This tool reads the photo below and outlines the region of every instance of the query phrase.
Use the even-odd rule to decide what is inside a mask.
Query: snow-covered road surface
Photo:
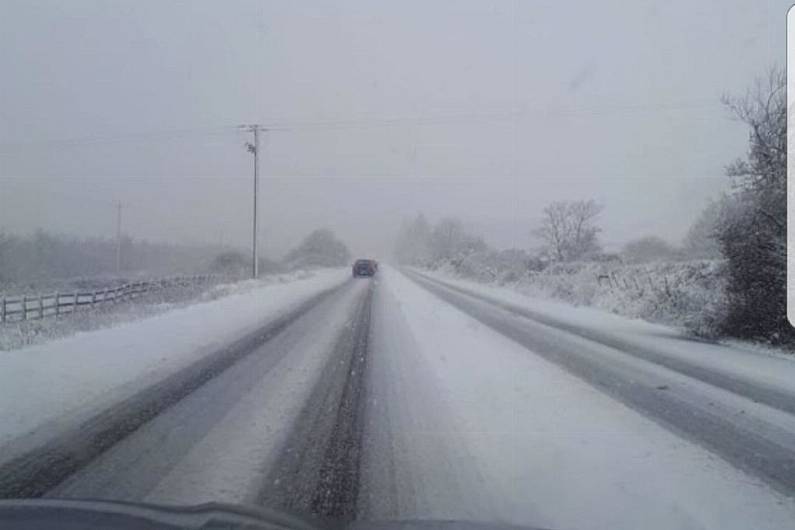
[[[795,364],[790,354],[785,357],[781,353],[754,351],[735,345],[718,345],[694,340],[671,328],[637,319],[629,319],[587,307],[576,307],[551,300],[529,298],[507,288],[497,287],[411,270],[422,279],[432,279],[446,287],[490,302],[521,316],[632,354],[643,359],[706,381],[721,388],[747,396],[776,408],[795,413]]]
[[[448,418],[445,428],[428,428],[428,444],[452,443],[467,448],[466,457],[457,457],[452,462],[468,462],[469,479],[456,482],[475,490],[448,498],[447,509],[462,510],[462,503],[452,497],[466,498],[465,509],[481,515],[499,513],[512,522],[559,528],[787,528],[795,507],[790,494],[773,488],[757,474],[742,472],[714,453],[695,443],[682,426],[698,426],[709,400],[722,405],[725,392],[715,388],[702,403],[686,394],[677,399],[682,405],[674,410],[666,397],[695,385],[707,395],[703,384],[683,377],[672,383],[675,374],[592,341],[536,323],[472,298],[437,297],[444,291],[431,292],[404,277],[387,273],[385,282],[396,301],[384,306],[399,309],[409,331],[399,335],[412,337],[415,347],[401,350],[418,354],[413,366],[423,363],[422,373],[433,374],[435,392],[451,411],[447,418],[459,417],[457,428]],[[757,429],[786,444],[784,460],[768,453],[755,454],[757,447],[745,448],[746,458],[774,458],[766,463],[783,474],[795,451],[795,423],[790,415],[774,409],[759,411]],[[432,469],[442,459],[427,459],[420,476],[442,477]],[[414,406],[415,414],[426,417],[440,407],[429,407],[426,399]],[[747,412],[730,420],[743,421],[756,412],[749,400]],[[625,407],[623,398],[633,398],[649,407]],[[436,494],[443,496],[443,484],[428,480]],[[449,309],[451,300],[467,312]],[[443,511],[430,513],[437,518],[451,515]],[[418,392],[410,389],[403,396],[416,396]],[[730,429],[723,433],[730,438],[737,434]],[[437,454],[448,454],[447,449],[437,449]],[[431,511],[446,504],[435,503]]]
[[[48,343],[0,354],[0,444],[45,426],[55,429],[65,418],[70,425],[79,417],[85,417],[141,390],[261,327],[322,292],[340,285],[348,276],[348,270],[317,271],[310,277],[287,283],[269,284],[217,300],[193,305],[139,321],[133,321],[119,326],[77,335]],[[34,442],[26,439],[22,445],[29,446]]]
[[[590,329],[577,328],[571,331],[549,326],[527,317],[512,306],[508,309],[484,300],[418,277],[418,281],[443,299],[457,306],[474,318],[513,339],[538,355],[560,366],[629,406],[706,446],[741,468],[754,472],[785,493],[795,490],[795,418],[789,410],[795,395],[781,389],[773,406],[764,403],[770,389],[762,379],[754,383],[750,375],[738,394],[715,384],[706,368],[694,369],[686,362],[675,364],[679,370],[668,369],[665,355],[670,351],[661,340],[653,359],[662,358],[662,362],[650,362],[643,348],[603,330],[594,338],[583,339],[592,334]],[[675,344],[678,350],[703,349],[703,344],[687,340],[680,336]],[[784,368],[791,368],[794,363],[783,359],[773,359],[752,354],[761,365],[772,360],[782,363]],[[727,355],[735,353],[727,348]]]
[[[189,373],[191,381],[173,402],[150,414],[132,429],[108,432],[111,442],[62,476],[50,477],[40,495],[63,497],[87,497],[189,504],[211,501],[272,505],[329,516],[368,519],[448,519],[504,522],[555,529],[632,528],[791,528],[795,517],[795,418],[790,409],[754,397],[771,389],[786,398],[788,389],[781,374],[766,378],[767,367],[743,369],[746,360],[729,347],[726,366],[714,357],[715,372],[745,382],[743,389],[725,387],[696,370],[676,369],[593,335],[595,323],[557,307],[555,317],[572,327],[546,325],[483,296],[472,296],[430,279],[384,267],[375,279],[348,281],[328,293],[341,280],[318,282],[301,311],[292,297],[288,319],[255,342],[239,342],[242,336],[257,336],[257,330],[237,322],[219,338],[220,352],[240,351],[216,371]],[[671,355],[709,369],[706,359],[722,346],[691,359],[686,352],[707,346],[670,337],[670,330],[658,338],[635,331],[636,339],[661,355],[677,346]],[[32,483],[24,468],[10,466],[9,454],[17,458],[27,437],[12,429],[7,446],[15,450],[0,457],[0,482],[6,497]],[[68,444],[80,443],[55,429],[47,443],[69,457]],[[119,419],[106,412],[93,420],[105,425]],[[134,409],[114,409],[119,416]],[[35,428],[34,418],[23,425]]]

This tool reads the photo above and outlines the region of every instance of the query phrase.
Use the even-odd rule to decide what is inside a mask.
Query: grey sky
[[[724,190],[723,165],[744,153],[747,134],[718,104],[722,93],[743,91],[757,75],[784,61],[787,1],[550,2],[532,1],[349,1],[307,2],[130,0],[68,1],[0,0],[0,227],[17,232],[41,228],[86,235],[112,235],[114,226],[113,200],[125,201],[125,229],[133,237],[246,245],[249,237],[251,161],[235,124],[258,122],[277,128],[267,135],[263,162],[262,245],[276,254],[318,224],[335,229],[357,252],[385,252],[401,218],[423,210],[431,219],[456,214],[498,246],[527,246],[543,205],[558,198],[594,198],[605,204],[603,240],[612,245],[652,232],[676,241],[709,198]]]

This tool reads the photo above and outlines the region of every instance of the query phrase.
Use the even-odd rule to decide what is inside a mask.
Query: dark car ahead
[[[367,259],[358,259],[353,265],[352,269],[352,273],[353,277],[368,277],[374,276],[377,270],[377,263],[375,260]]]

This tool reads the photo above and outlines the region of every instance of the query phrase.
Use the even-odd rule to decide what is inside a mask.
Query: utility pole
[[[254,155],[253,215],[252,248],[252,272],[253,278],[258,278],[258,254],[257,250],[258,230],[257,216],[258,194],[258,165],[259,143],[259,132],[267,130],[259,125],[255,124],[251,125],[244,125],[240,126],[243,130],[254,133],[254,143],[246,142],[247,150]]]
[[[116,271],[117,277],[120,273],[121,267],[121,237],[122,231],[121,227],[122,219],[122,204],[120,200],[117,203],[116,244]]]

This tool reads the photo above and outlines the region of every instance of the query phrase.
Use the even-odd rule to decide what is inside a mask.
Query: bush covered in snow
[[[395,257],[402,263],[466,279],[510,287],[528,295],[553,298],[577,305],[592,306],[626,316],[682,327],[699,336],[748,338],[774,343],[795,343],[795,332],[786,321],[785,266],[785,160],[764,150],[766,143],[753,140],[749,161],[738,162],[729,172],[740,178],[740,188],[709,205],[693,225],[682,245],[674,245],[652,235],[629,241],[618,255],[603,252],[596,237],[600,230],[595,222],[601,209],[594,201],[555,202],[543,211],[542,229],[536,231],[544,244],[532,253],[516,249],[496,251],[480,238],[467,233],[461,220],[443,219],[432,225],[422,214],[403,223],[397,239]],[[778,99],[776,119],[759,129],[778,147],[783,146],[782,106]],[[739,117],[752,124],[767,116],[755,102],[738,108]],[[780,89],[782,78],[775,77],[771,84]]]
[[[566,253],[545,251],[534,254],[518,249],[497,251],[488,247],[481,239],[467,233],[460,222],[448,219],[432,225],[420,214],[414,220],[404,223],[397,240],[396,255],[401,262],[453,276],[512,288],[530,296],[551,298],[577,305],[592,306],[618,314],[683,327],[701,336],[716,336],[727,316],[726,265],[721,259],[686,260],[665,243],[652,238],[641,239],[630,245],[626,257],[600,252],[593,237],[589,236],[590,243],[580,246],[591,250],[578,253],[584,257],[576,261],[558,259]],[[591,221],[599,209],[591,203],[583,203]],[[561,203],[556,207],[568,215],[569,203]],[[592,236],[597,229],[591,227]],[[558,219],[547,212],[551,219]]]
[[[725,263],[720,260],[675,261],[640,264],[623,264],[617,261],[557,262],[544,267],[522,251],[480,253],[437,263],[427,268],[453,276],[509,287],[529,296],[550,298],[578,305],[591,306],[626,316],[682,327],[701,336],[714,336],[727,311],[725,289]]]

